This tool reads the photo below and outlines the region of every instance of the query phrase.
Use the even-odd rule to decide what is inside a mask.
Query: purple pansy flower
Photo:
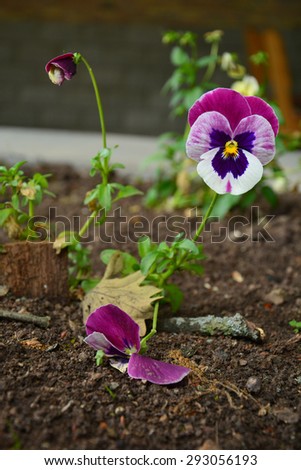
[[[76,71],[76,65],[74,61],[74,53],[66,53],[56,57],[51,60],[46,64],[45,69],[51,81],[55,84],[60,86],[65,80],[69,80],[75,75]]]
[[[236,195],[245,193],[253,187],[261,179],[263,172],[263,166],[270,162],[275,154],[275,138],[279,128],[278,120],[271,106],[260,98],[253,96],[243,96],[236,91],[224,88],[218,88],[203,95],[196,101],[189,111],[188,120],[191,127],[186,146],[187,156],[198,161],[197,171],[209,187],[219,194],[230,193]]]
[[[115,305],[109,304],[96,309],[88,318],[86,324],[86,331],[88,335],[84,340],[88,345],[97,350],[102,350],[110,360],[112,366],[117,368],[123,372],[127,371],[129,376],[136,379],[146,380],[153,383],[162,385],[167,384],[176,383],[182,380],[190,371],[188,368],[163,362],[139,355],[140,347],[139,326],[131,317]]]

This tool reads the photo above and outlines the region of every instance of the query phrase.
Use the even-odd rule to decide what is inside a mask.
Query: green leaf
[[[111,156],[112,152],[113,151],[109,148],[105,148],[101,150],[98,155],[99,155],[99,157],[103,158],[107,158]]]
[[[111,258],[114,253],[119,252],[119,250],[111,249],[106,249],[101,252],[100,257],[101,261],[107,266]]]
[[[289,323],[289,325],[293,328],[295,333],[299,333],[301,330],[301,321],[291,320]]]
[[[110,168],[111,171],[114,171],[116,169],[124,169],[125,167],[126,166],[120,163],[114,163],[116,164],[112,164]]]
[[[157,264],[156,268],[156,272],[160,274],[166,270],[169,266],[171,263],[170,259],[163,259]]]
[[[185,263],[183,266],[184,269],[188,271],[201,276],[204,272],[204,268],[203,266],[199,264],[195,264]]]
[[[151,241],[151,240],[147,235],[140,237],[138,241],[138,252],[141,259],[145,257],[149,252],[153,251],[154,246]]]
[[[261,189],[262,194],[271,206],[272,207],[276,207],[278,203],[278,198],[276,194],[272,188],[268,186],[263,186]]]
[[[128,253],[113,249],[106,249],[108,250],[103,250],[100,255],[100,257],[104,264],[108,265],[112,257],[115,253],[119,253],[122,259],[123,265],[122,269],[121,270],[121,274],[125,276],[130,274],[138,270],[139,268],[139,263],[135,257]]]
[[[96,354],[95,355],[96,366],[98,367],[102,365],[104,361],[105,357],[105,352],[102,350],[97,350]]]
[[[172,64],[176,66],[180,66],[190,61],[189,55],[181,48],[177,46],[173,48],[171,52],[171,60]]]
[[[216,62],[218,58],[218,56],[214,55],[210,55],[208,56],[204,56],[197,60],[196,64],[198,68],[202,68],[206,67],[210,64]]]
[[[100,280],[98,279],[86,279],[82,281],[81,286],[85,293],[87,293],[92,289],[98,284]]]
[[[19,198],[17,194],[13,194],[11,198],[11,202],[14,209],[17,210],[19,209]]]
[[[96,199],[98,195],[98,185],[96,188],[92,190],[87,193],[85,198],[84,201],[85,204],[89,204],[92,200]]]
[[[204,90],[200,87],[197,86],[192,89],[185,92],[184,103],[185,107],[188,109],[193,105],[196,100],[198,100],[203,93]]]
[[[139,263],[135,257],[130,254],[126,252],[121,252],[123,261],[123,264],[122,275],[126,276],[135,272],[139,270],[141,268],[140,267]]]
[[[6,221],[9,217],[11,215],[14,213],[14,209],[12,208],[7,208],[0,210],[0,226],[3,226]]]
[[[199,251],[197,246],[196,245],[192,240],[188,239],[185,239],[181,241],[176,243],[177,247],[184,250],[192,253],[198,255]]]
[[[48,187],[48,183],[47,178],[43,175],[39,173],[35,173],[33,177],[34,182],[42,187],[43,189]]]
[[[213,209],[211,217],[219,217],[223,218],[226,214],[227,215],[231,208],[237,205],[240,199],[240,196],[229,194],[225,194],[220,196],[217,200]]]
[[[239,199],[239,206],[243,208],[247,208],[251,206],[254,201],[256,200],[257,196],[257,194],[256,189],[253,188],[242,196],[236,196],[241,199]]]
[[[114,199],[114,201],[129,197],[136,195],[141,195],[144,193],[131,185],[126,185],[121,188]]]
[[[167,295],[166,296],[167,300],[169,301],[171,305],[172,311],[174,313],[179,309],[182,303],[184,295],[178,286],[174,284],[169,284],[165,286],[164,287],[164,291],[165,291]]]
[[[143,257],[140,264],[140,268],[143,275],[145,275],[149,274],[149,272],[160,254],[156,251],[148,253],[145,257]]]
[[[111,208],[112,204],[111,193],[111,189],[112,189],[110,184],[105,184],[101,183],[103,184],[98,185],[98,193],[97,198],[102,208],[103,208],[108,212]]]

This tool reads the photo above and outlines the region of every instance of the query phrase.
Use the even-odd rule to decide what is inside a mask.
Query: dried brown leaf
[[[144,336],[146,332],[145,320],[153,317],[153,307],[152,303],[162,297],[160,289],[151,285],[141,285],[145,278],[141,271],[138,271],[123,278],[115,278],[111,279],[105,278],[100,281],[98,285],[87,294],[82,303],[83,315],[84,323],[91,312],[103,305],[110,304],[114,304],[123,310],[129,315],[139,324],[140,330],[140,335]]]

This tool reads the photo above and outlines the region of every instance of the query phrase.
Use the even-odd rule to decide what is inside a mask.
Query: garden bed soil
[[[198,277],[185,273],[174,278],[184,292],[184,302],[177,316],[233,315],[237,312],[264,330],[266,337],[263,342],[257,343],[241,338],[160,332],[150,341],[148,355],[154,358],[189,366],[193,371],[180,383],[168,386],[162,386],[131,379],[108,365],[96,366],[93,351],[83,341],[85,333],[79,299],[55,300],[16,298],[9,293],[1,298],[1,309],[51,316],[50,328],[43,329],[31,324],[1,319],[0,348],[1,372],[0,447],[4,449],[301,449],[301,335],[295,333],[288,323],[293,319],[301,321],[301,244],[300,240],[301,218],[300,194],[284,194],[275,210],[259,203],[261,214],[275,214],[267,227],[274,241],[268,241],[247,225],[243,228],[250,237],[242,243],[233,243],[234,231],[221,243],[212,243],[209,232],[205,236],[204,251],[206,255],[204,277]],[[53,170],[51,189],[59,196],[53,201],[46,201],[41,214],[47,214],[49,204],[57,207],[57,214],[87,217],[82,202],[85,193],[91,186],[91,179],[69,167],[59,166]],[[150,220],[159,215],[143,208],[139,197],[123,203],[122,210],[131,217],[140,213]],[[91,243],[94,268],[100,275],[105,268],[99,260],[99,251],[109,246],[95,242]],[[137,246],[132,242],[120,244],[116,240],[112,246],[135,253]],[[170,315],[170,307],[164,306],[160,311],[161,315]],[[250,217],[249,208],[242,215]],[[163,226],[161,238],[165,236]]]

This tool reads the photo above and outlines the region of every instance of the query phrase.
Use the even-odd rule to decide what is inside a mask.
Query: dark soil
[[[2,370],[0,378],[1,407],[0,412],[0,447],[4,449],[301,449],[301,335],[295,333],[288,323],[293,319],[301,321],[301,244],[300,240],[301,208],[300,194],[286,194],[281,197],[279,206],[274,210],[260,204],[260,214],[270,213],[276,215],[266,228],[275,241],[267,241],[248,226],[243,227],[249,239],[243,243],[233,242],[233,228],[229,238],[219,243],[210,243],[210,233],[205,236],[205,274],[202,278],[186,274],[175,278],[186,296],[178,316],[232,315],[238,312],[264,330],[267,338],[260,344],[244,339],[219,336],[208,337],[197,334],[177,334],[160,332],[150,341],[148,355],[158,359],[188,365],[194,371],[178,385],[160,386],[131,379],[106,364],[96,368],[93,350],[82,341],[85,334],[79,300],[73,299],[69,301],[15,298],[9,294],[1,298],[1,308],[51,316],[51,326],[45,330],[30,324],[1,319],[0,356]],[[81,204],[92,180],[67,167],[55,168],[51,189],[58,194],[57,200],[46,203],[57,207],[57,215],[87,215]],[[151,220],[157,215],[143,209],[139,197],[123,204],[122,211],[129,216],[140,214]],[[95,271],[101,274],[104,268],[98,257],[100,249],[109,247],[96,241],[91,244]],[[136,243],[121,244],[116,241],[112,245],[136,254]],[[169,306],[164,306],[160,315],[170,315]],[[249,208],[243,215],[250,218]],[[42,215],[48,214],[46,204]],[[166,235],[163,227],[159,237]],[[214,224],[216,235],[219,224]]]

